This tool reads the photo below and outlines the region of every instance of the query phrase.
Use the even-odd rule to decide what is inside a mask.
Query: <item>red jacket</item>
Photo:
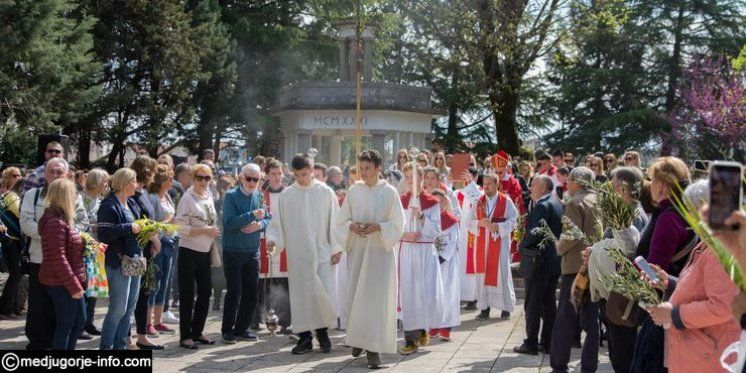
[[[83,259],[83,242],[81,236],[71,227],[60,213],[55,210],[47,208],[39,221],[38,225],[42,248],[42,262],[39,273],[39,282],[46,286],[62,286],[72,295],[84,290],[87,285],[85,265]]]

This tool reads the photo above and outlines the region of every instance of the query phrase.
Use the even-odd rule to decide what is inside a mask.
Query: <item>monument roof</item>
[[[272,109],[272,115],[278,115],[285,111],[305,110],[354,110],[356,106],[355,82],[349,81],[317,81],[313,82],[299,82],[283,87],[279,96],[279,104]],[[374,82],[362,83],[362,97],[361,106],[363,110],[387,110],[420,113],[438,116],[447,114],[444,110],[434,109],[431,102],[432,91],[431,87],[417,87],[392,83]]]

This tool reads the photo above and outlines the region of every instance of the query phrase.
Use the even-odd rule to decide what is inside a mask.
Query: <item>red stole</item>
[[[266,245],[266,238],[263,234],[260,240],[260,274],[267,275],[269,274],[269,259],[267,254]],[[280,251],[280,273],[287,273],[287,255],[285,250]],[[264,190],[264,203],[267,208],[267,212],[270,212],[270,194],[268,190]],[[282,249],[280,248],[276,248],[277,250]]]
[[[498,281],[501,241],[499,236],[495,239],[492,238],[492,234],[486,227],[479,227],[479,234],[476,238],[476,273],[485,273],[485,285],[490,286],[497,286]],[[507,196],[497,192],[497,201],[489,217],[486,195],[484,195],[477,201],[477,220],[488,218],[494,223],[503,222],[507,204]]]

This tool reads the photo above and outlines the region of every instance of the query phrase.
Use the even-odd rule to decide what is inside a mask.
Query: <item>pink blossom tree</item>
[[[746,93],[743,73],[732,69],[727,59],[721,57],[716,59],[698,55],[683,72],[681,83],[679,87],[680,105],[666,116],[673,129],[672,133],[680,155],[710,159],[735,158],[743,161],[746,132]]]

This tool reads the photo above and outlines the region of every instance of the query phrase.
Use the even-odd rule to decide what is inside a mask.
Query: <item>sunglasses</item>
[[[260,179],[260,178],[253,177],[247,176],[244,175],[244,177],[247,182],[258,183]]]
[[[196,175],[195,176],[195,180],[200,181],[210,181],[212,180],[212,176]]]
[[[575,161],[572,159],[564,159],[564,162],[567,163],[572,163]]]
[[[50,154],[61,154],[62,152],[62,150],[56,149],[47,149],[46,152]]]
[[[625,157],[625,159],[624,157],[625,161],[632,161],[636,159],[633,157]]]

